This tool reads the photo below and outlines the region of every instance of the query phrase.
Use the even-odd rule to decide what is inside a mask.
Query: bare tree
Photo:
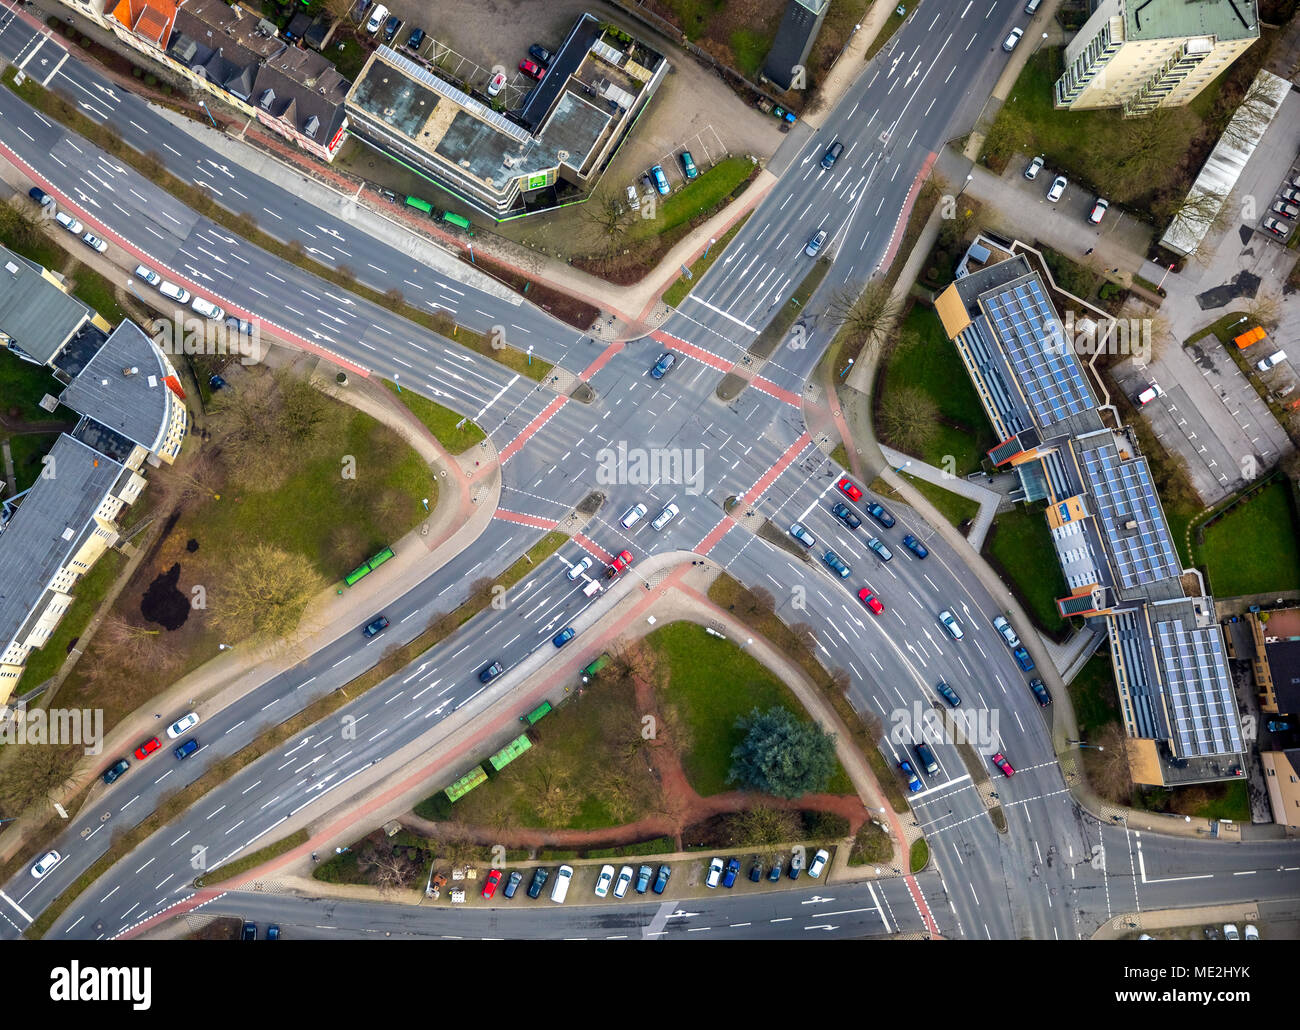
[[[830,680],[831,688],[838,693],[847,693],[852,685],[852,678],[850,672],[846,669],[841,667],[835,669],[831,674]]]
[[[270,641],[295,639],[310,600],[325,586],[324,578],[312,563],[299,554],[292,554],[264,542],[257,542],[231,556],[217,588],[210,597],[214,622],[223,632]]]
[[[881,402],[878,418],[878,428],[882,439],[895,448],[911,453],[920,453],[934,437],[938,430],[940,413],[937,404],[928,393],[916,386],[906,386],[887,392]]]
[[[81,747],[74,745],[32,744],[11,744],[6,750],[14,749],[0,776],[0,801],[6,814],[17,816],[30,807],[53,799],[59,792],[71,786],[71,777],[81,756]]]
[[[1091,763],[1094,787],[1100,795],[1114,802],[1128,802],[1132,788],[1132,782],[1125,737],[1121,729],[1113,723],[1107,725],[1098,742],[1105,749],[1096,754],[1097,762]]]
[[[1277,327],[1279,321],[1281,309],[1281,302],[1279,296],[1273,291],[1261,291],[1244,306],[1243,310],[1249,319],[1259,325],[1271,331]]]
[[[765,588],[761,587],[746,587],[741,591],[737,600],[737,609],[744,616],[762,616],[772,613],[775,609],[775,599],[771,592]]]
[[[799,839],[799,820],[793,811],[757,806],[734,813],[727,821],[732,846],[757,850],[769,857],[775,854],[779,845]]]
[[[806,622],[799,622],[790,627],[798,643],[802,646],[811,654],[817,645],[816,631],[812,625]]]
[[[1114,195],[1120,202],[1128,202],[1148,191],[1155,176],[1180,160],[1196,128],[1196,118],[1184,107],[1162,108],[1155,110],[1145,117],[1119,120],[1113,131],[1102,135],[1101,140],[1104,156],[1111,169]]]
[[[1252,146],[1269,123],[1278,107],[1279,99],[1275,94],[1273,83],[1257,77],[1247,89],[1238,104],[1233,116],[1223,130],[1221,140],[1239,148]]]
[[[406,857],[404,851],[398,854],[395,848],[381,848],[376,851],[372,865],[372,872],[377,887],[382,894],[391,894],[410,887],[417,867]]]
[[[856,296],[848,287],[842,287],[833,294],[827,310],[828,316],[837,328],[845,331],[850,350],[859,354],[859,360],[872,357],[884,338],[893,328],[903,308],[883,279],[871,279]]]
[[[561,826],[568,823],[578,811],[579,799],[573,783],[575,771],[571,755],[548,748],[529,766],[529,778],[537,788],[534,794],[536,810],[548,825]]]
[[[618,248],[628,233],[632,223],[629,210],[613,188],[600,190],[583,205],[583,217],[592,246],[598,253],[609,254]]]

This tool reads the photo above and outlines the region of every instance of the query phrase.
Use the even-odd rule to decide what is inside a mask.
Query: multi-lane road
[[[1224,871],[1287,869],[1289,851],[1280,845],[1190,848],[1099,823],[1074,805],[1055,760],[1049,724],[990,621],[998,609],[954,552],[908,509],[896,507],[897,527],[851,530],[828,513],[840,475],[804,427],[799,397],[831,333],[815,319],[826,299],[815,295],[804,347],[782,347],[736,401],[721,403],[714,389],[810,267],[803,246],[822,227],[835,263],[820,293],[864,281],[895,249],[908,204],[933,153],[967,123],[1003,66],[999,44],[1021,4],[1001,0],[977,6],[922,3],[815,134],[795,132],[770,165],[781,179],[694,292],[651,339],[605,347],[481,281],[471,268],[427,267],[350,219],[347,197],[317,203],[268,183],[185,134],[12,14],[0,19],[0,53],[165,164],[281,239],[297,239],[312,256],[479,330],[505,325],[512,342],[586,376],[597,397],[589,404],[574,402],[243,241],[168,196],[131,169],[0,90],[0,141],[16,162],[125,254],[213,296],[220,304],[435,399],[481,424],[502,457],[501,510],[474,545],[385,607],[391,628],[374,640],[347,633],[200,724],[201,750],[182,765],[142,765],[95,799],[55,845],[66,858],[41,881],[20,873],[0,897],[5,933],[16,934],[105,852],[112,838],[214,763],[367,668],[387,645],[407,639],[466,597],[470,581],[500,570],[593,489],[607,498],[579,542],[570,543],[510,593],[504,610],[488,609],[430,652],[341,710],[353,734],[323,723],[284,744],[215,789],[97,881],[56,921],[54,936],[103,937],[121,934],[189,896],[196,868],[210,868],[303,811],[325,811],[401,749],[438,738],[445,720],[488,711],[545,662],[558,627],[590,627],[608,601],[587,598],[564,571],[588,549],[599,559],[626,547],[637,556],[633,579],[649,555],[693,551],[748,584],[770,588],[785,619],[813,624],[825,665],[850,670],[854,704],[880,714],[893,758],[905,757],[937,702],[935,682],[952,683],[967,709],[988,715],[974,745],[981,757],[1003,749],[1018,771],[1009,781],[993,770],[1009,830],[995,830],[977,783],[990,769],[970,770],[946,734],[934,742],[940,769],[912,799],[913,815],[930,842],[936,875],[834,890],[849,902],[816,915],[831,934],[895,933],[920,927],[919,897],[947,936],[1069,938],[1088,933],[1115,913],[1208,893],[1227,900],[1293,892],[1284,871],[1246,881]],[[620,908],[619,927],[636,936],[683,927],[784,934],[787,907],[827,904],[795,891],[787,897],[692,905],[689,920],[653,905]],[[486,935],[586,935],[602,909],[543,919],[521,912],[469,918]],[[802,520],[819,541],[807,561],[774,547],[723,514],[730,497],[782,528]],[[618,525],[623,510],[640,501],[654,514],[671,500],[682,512],[664,531]],[[328,903],[340,933],[407,918]],[[660,473],[640,482],[617,457],[636,450],[699,475]],[[311,903],[284,900],[280,921],[316,925],[323,920]],[[661,382],[648,377],[648,366],[666,345],[683,358]],[[966,631],[961,642],[946,637],[935,616],[943,607],[956,612]],[[836,578],[817,557],[831,547],[853,568],[849,579]],[[474,673],[492,659],[505,664],[506,674],[485,690]],[[873,616],[856,598],[863,584],[881,595],[886,612]],[[924,540],[931,554],[921,561],[900,545],[906,531]],[[880,536],[894,553],[887,563],[865,547],[868,532]],[[830,172],[817,160],[835,138],[846,148]],[[456,913],[436,915],[420,932],[447,933]]]

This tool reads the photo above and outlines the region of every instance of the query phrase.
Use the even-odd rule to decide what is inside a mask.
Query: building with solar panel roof
[[[1224,640],[1212,600],[1195,570],[1183,572],[1147,462],[1114,408],[1100,402],[1085,356],[1079,355],[1073,323],[1061,320],[1048,282],[1014,246],[1006,258],[958,277],[936,300],[936,310],[968,373],[1000,442],[988,452],[993,464],[1015,469],[1021,481],[1012,499],[1045,504],[1044,513],[1069,593],[1056,602],[1063,617],[1081,617],[1103,628],[1108,636],[1135,783],[1171,785],[1227,779],[1242,775],[1244,746]],[[1109,316],[1091,309],[1105,329]]]

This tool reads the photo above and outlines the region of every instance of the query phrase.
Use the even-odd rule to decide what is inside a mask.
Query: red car
[[[884,606],[875,594],[867,588],[863,587],[858,594],[860,601],[872,611],[875,615],[882,615],[884,611]]]
[[[631,565],[633,561],[633,557],[630,551],[624,550],[616,556],[606,570],[606,578],[612,579]]]
[[[539,81],[543,78],[546,71],[533,61],[525,60],[518,63],[519,70]]]
[[[134,755],[137,760],[142,760],[160,748],[161,744],[159,738],[155,737],[143,743],[134,751]]]
[[[494,896],[498,886],[502,878],[502,871],[498,869],[493,869],[488,874],[481,892],[481,897],[485,900],[491,900]]]
[[[838,489],[846,496],[855,502],[860,500],[864,492],[847,477],[840,480],[837,484]]]
[[[994,764],[998,766],[1005,776],[1009,778],[1014,774],[1014,769],[1001,752],[993,754],[992,759]]]

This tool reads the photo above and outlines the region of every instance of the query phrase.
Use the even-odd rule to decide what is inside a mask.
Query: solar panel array
[[[1113,444],[1082,452],[1082,461],[1092,494],[1096,501],[1101,531],[1110,546],[1119,583],[1125,587],[1139,586],[1181,574],[1180,565],[1144,458],[1122,462]],[[1126,528],[1130,522],[1135,524],[1133,529]]]
[[[980,300],[1004,347],[1033,414],[1040,426],[1052,425],[1076,413],[1094,408],[1096,403],[1053,310],[1036,278],[1029,278],[981,296]]]
[[[1177,621],[1155,623],[1157,650],[1163,670],[1174,738],[1177,742],[1176,753],[1183,757],[1208,756],[1240,752],[1243,748],[1231,677],[1228,670],[1221,637],[1217,628],[1191,629]]]

